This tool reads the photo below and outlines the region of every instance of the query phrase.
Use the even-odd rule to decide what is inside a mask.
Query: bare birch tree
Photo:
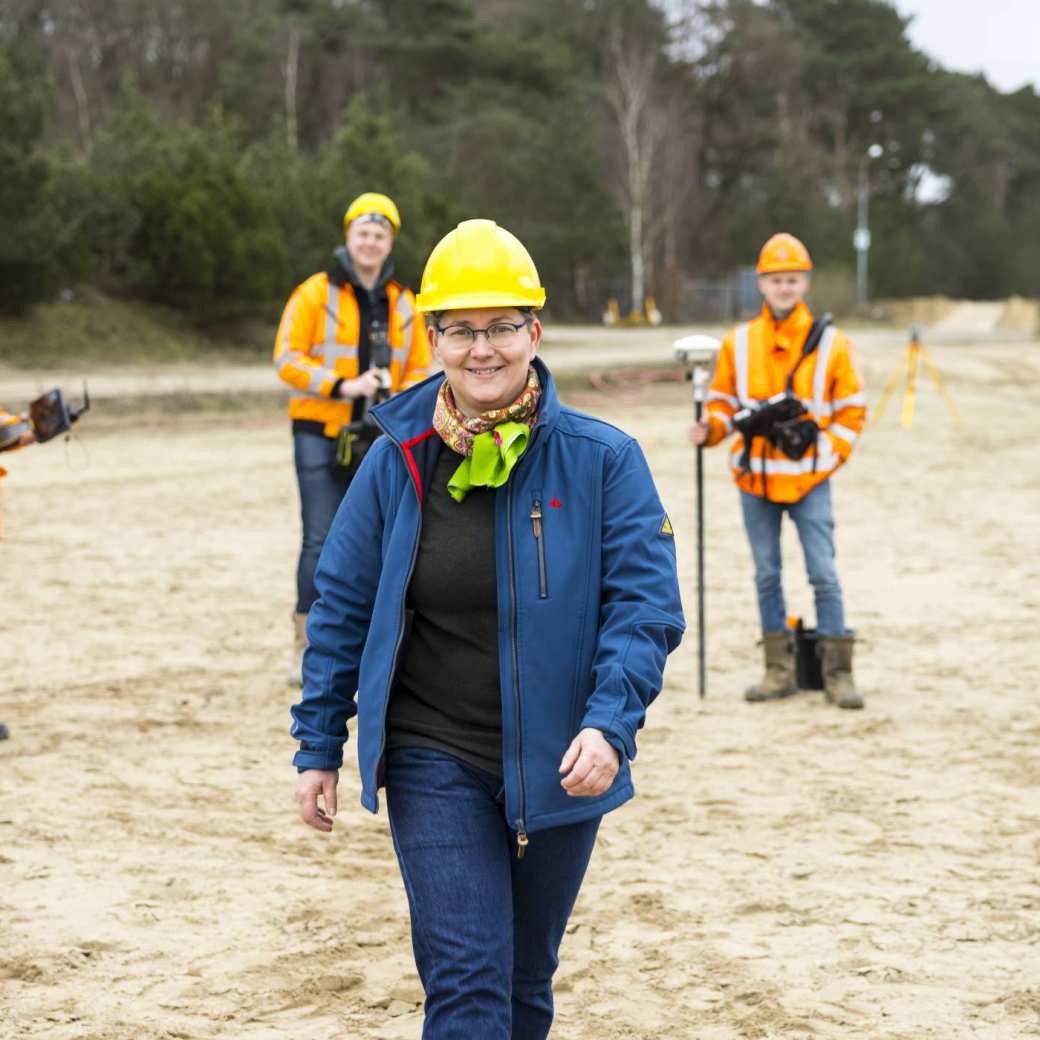
[[[620,193],[627,224],[633,312],[643,313],[648,271],[648,237],[650,210],[651,173],[658,151],[667,131],[666,118],[655,102],[660,51],[653,43],[637,34],[624,32],[620,20],[614,20],[609,28],[607,52],[610,64],[606,86],[606,95],[620,145]]]
[[[298,147],[297,90],[301,39],[302,31],[298,13],[290,13],[288,21],[288,50],[285,68],[285,107],[287,144],[290,151],[296,152]]]

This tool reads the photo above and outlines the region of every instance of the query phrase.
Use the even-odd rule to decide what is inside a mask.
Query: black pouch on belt
[[[362,421],[351,423],[341,429],[337,439],[335,468],[341,472],[347,471],[354,472],[371,446],[380,435],[380,431],[376,425]]]

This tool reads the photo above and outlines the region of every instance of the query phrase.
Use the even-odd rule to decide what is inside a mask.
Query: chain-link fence
[[[754,267],[740,267],[730,275],[722,278],[692,277],[679,270],[662,271],[657,274],[648,292],[667,324],[727,323],[750,317],[757,313],[761,304]],[[601,311],[605,314],[612,309],[610,300],[617,301],[617,309],[622,316],[629,314],[631,301],[630,289],[626,280],[617,278],[586,287],[603,300]]]
[[[758,313],[762,305],[754,266],[737,267],[730,275],[719,278],[694,277],[678,269],[666,269],[656,273],[646,295],[652,299],[664,322],[670,324],[729,324],[750,318]],[[808,301],[811,308],[818,313],[831,312],[838,316],[852,313],[855,305],[855,284],[852,272],[842,266],[814,270]],[[616,310],[623,320],[630,313],[631,293],[628,281],[622,276],[585,285],[590,298],[601,301],[596,318],[614,309],[609,301],[616,301]]]

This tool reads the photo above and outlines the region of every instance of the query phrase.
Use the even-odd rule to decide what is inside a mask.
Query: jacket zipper
[[[541,501],[535,498],[530,515],[532,527],[537,546],[539,581],[539,599],[546,599],[548,595],[547,586],[547,575],[543,534]]]
[[[517,615],[515,570],[513,540],[513,481],[507,483],[507,532],[508,538],[511,605],[511,651],[514,697],[514,712],[516,739],[516,756],[520,809],[520,815],[515,822],[517,834],[517,859],[523,859],[529,842],[525,824],[526,800],[522,764],[522,739],[519,694],[520,690],[517,644]],[[386,739],[386,718],[391,687],[405,628],[405,600],[402,599],[399,633],[393,654],[384,703],[382,723],[382,742],[377,765],[377,782],[380,767],[384,758]],[[406,589],[415,566],[422,529],[422,512],[420,501],[419,521],[406,580]],[[388,433],[376,416],[376,422],[392,442],[403,452],[400,443]],[[525,456],[529,455],[531,443]]]
[[[507,484],[507,529],[509,549],[510,586],[511,600],[511,648],[513,680],[516,744],[516,754],[519,790],[520,815],[516,821],[517,839],[517,859],[523,859],[528,843],[525,821],[526,810],[522,763],[522,740],[520,706],[520,690],[517,645],[517,612],[513,536],[512,504],[513,494],[513,482]]]

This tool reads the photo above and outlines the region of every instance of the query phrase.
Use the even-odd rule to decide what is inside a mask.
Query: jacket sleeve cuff
[[[636,747],[634,734],[630,733],[622,721],[615,716],[611,718],[604,710],[593,710],[588,713],[582,721],[580,728],[591,728],[598,729],[603,735],[606,740],[622,754],[622,761],[635,759],[636,754]]]
[[[619,764],[623,765],[629,758],[628,752],[624,742],[620,738],[609,732],[605,732],[601,731],[606,741],[619,753]]]
[[[342,765],[342,748],[337,752],[330,749],[325,751],[302,744],[299,751],[294,755],[293,764],[297,769],[299,773],[310,769],[329,770],[339,770]]]
[[[724,419],[712,413],[708,413],[707,417],[709,424],[709,434],[705,446],[710,447],[714,446],[722,441],[728,435],[732,428],[730,424]]]

